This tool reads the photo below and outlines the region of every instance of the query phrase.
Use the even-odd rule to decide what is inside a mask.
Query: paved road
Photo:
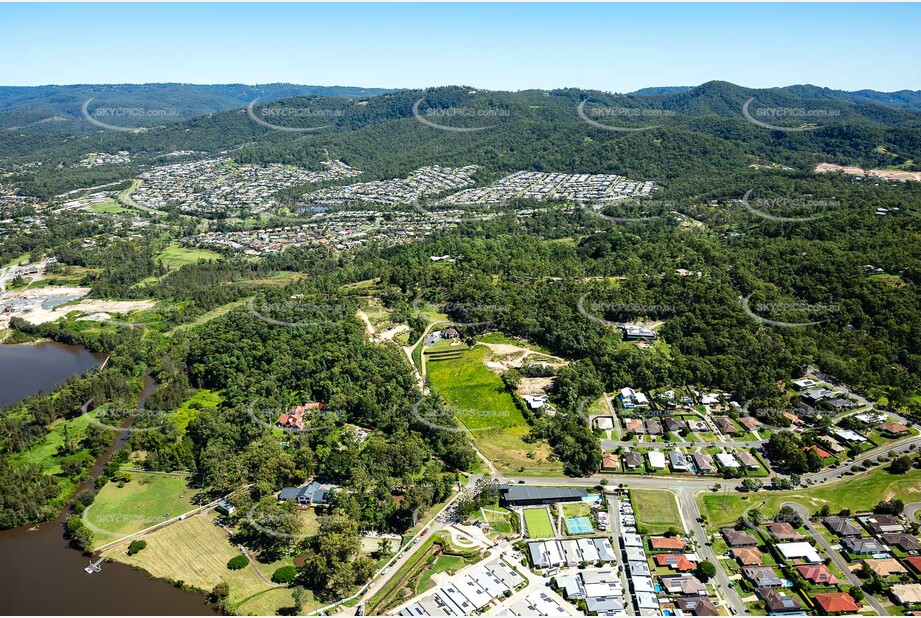
[[[622,532],[620,510],[620,494],[608,494],[608,506],[609,524],[611,532],[612,546],[622,566],[625,562],[622,551],[621,542]],[[634,615],[632,596],[629,589],[626,572],[626,565],[625,568],[621,569],[619,577],[624,593],[624,608],[627,615],[630,616]]]
[[[813,527],[808,510],[800,504],[792,502],[785,502],[781,506],[789,506],[795,510],[804,523],[805,527],[819,546],[821,547],[834,563],[844,574],[850,584],[859,587],[861,586],[861,582],[857,576],[853,574],[848,564],[842,557],[820,533]],[[865,594],[865,601],[881,616],[889,615],[879,601],[869,594]]]
[[[695,491],[687,487],[682,486],[677,491],[680,507],[681,516],[687,528],[698,545],[697,553],[716,566],[716,581],[731,615],[743,615],[748,613],[745,605],[735,588],[730,587],[730,582],[725,570],[716,556],[711,546],[708,545],[709,538],[703,525],[698,520],[701,516],[695,500]]]
[[[921,502],[906,504],[904,508],[904,513],[910,522],[921,523],[916,513],[921,507]]]

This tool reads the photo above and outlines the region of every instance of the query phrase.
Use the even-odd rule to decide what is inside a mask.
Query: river
[[[90,560],[80,552],[71,548],[63,535],[62,524],[70,508],[63,511],[57,521],[50,521],[39,525],[37,530],[29,531],[30,525],[0,532],[0,615],[206,615],[215,613],[200,595],[180,590],[163,581],[149,578],[146,573],[119,563],[102,563],[100,573],[89,574],[84,571]],[[6,405],[41,390],[49,391],[68,375],[85,371],[101,362],[104,358],[79,348],[57,344],[40,344],[32,346],[0,346],[0,400]],[[97,476],[113,450],[122,446],[129,432],[118,432],[115,442],[97,461],[91,476]],[[156,386],[149,378],[138,402],[141,406]]]

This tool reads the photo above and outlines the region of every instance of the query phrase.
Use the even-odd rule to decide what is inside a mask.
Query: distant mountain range
[[[401,89],[366,88],[345,86],[318,86],[281,83],[256,85],[235,84],[203,85],[172,83],[147,84],[99,84],[53,85],[30,87],[0,86],[0,130],[10,129],[33,132],[70,133],[99,130],[82,115],[82,107],[89,99],[93,109],[100,107],[111,108],[119,126],[160,126],[198,117],[242,108],[258,98],[260,103],[307,95],[348,98],[361,98],[396,92]],[[873,104],[902,110],[921,110],[921,91],[904,90],[890,93],[866,90],[852,92],[809,85],[795,85],[779,88],[761,89],[757,92],[776,93],[814,101],[834,101],[856,105]],[[668,86],[644,88],[625,95],[646,100],[644,104],[688,102],[716,84],[729,84],[725,82],[709,82],[699,86]]]
[[[92,107],[102,106],[117,109],[118,121],[127,126],[143,126],[151,122],[142,114],[132,115],[124,110],[142,109],[156,115],[158,122],[163,124],[244,107],[258,97],[260,103],[297,96],[314,95],[341,97],[366,97],[394,91],[386,89],[333,86],[315,86],[277,83],[258,85],[231,84],[215,85],[202,85],[171,83],[154,83],[150,84],[102,84],[52,85],[33,87],[0,86],[0,129],[17,129],[41,132],[70,132],[98,130],[84,119],[81,110],[85,102],[92,98]]]
[[[772,89],[782,91],[804,99],[817,100],[832,100],[850,103],[873,103],[901,109],[910,109],[921,110],[921,91],[904,90],[893,92],[884,92],[867,89],[856,91],[837,90],[806,84],[789,86]],[[689,91],[695,88],[691,86],[664,86],[662,87],[649,87],[634,91],[628,94],[643,96],[672,94]]]

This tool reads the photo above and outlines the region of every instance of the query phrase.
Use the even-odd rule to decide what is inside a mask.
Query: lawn
[[[456,411],[457,417],[471,433],[471,437],[479,450],[502,471],[536,475],[561,474],[562,467],[560,463],[547,461],[551,449],[544,443],[528,444],[521,439],[530,432],[530,428],[505,387],[500,377],[485,366],[484,360],[489,350],[482,345],[465,351],[457,358],[426,363],[428,377],[435,391],[444,397]]]
[[[681,519],[675,495],[671,491],[663,490],[631,489],[630,496],[637,524],[637,529],[640,533],[651,534],[662,534],[671,528],[675,528],[680,531],[685,529]]]
[[[148,544],[145,549],[133,556],[128,556],[122,546],[106,553],[106,557],[142,568],[155,577],[180,580],[189,585],[208,591],[222,581],[228,582],[230,589],[229,600],[232,606],[245,601],[244,612],[274,615],[276,609],[293,605],[290,591],[266,592],[272,588],[260,580],[251,566],[234,572],[227,568],[227,562],[241,552],[229,542],[228,534],[203,515],[197,515],[156,531],[143,537]]]
[[[176,269],[184,265],[196,263],[201,260],[219,260],[221,256],[215,252],[203,249],[181,247],[175,243],[170,243],[167,247],[158,254],[155,259],[162,261],[164,265],[169,269]]]
[[[455,573],[467,564],[464,558],[460,556],[448,555],[443,554],[438,556],[432,565],[424,571],[419,581],[414,590],[414,594],[417,595],[435,586],[435,583],[431,579],[433,575],[445,572]]]
[[[98,493],[93,504],[83,513],[82,518],[94,533],[93,543],[96,547],[194,509],[191,499],[197,491],[187,487],[188,476],[138,472],[131,472],[132,480],[121,487],[112,482],[107,483]]]
[[[564,503],[562,506],[564,517],[587,517],[591,515],[591,508],[587,503],[581,502],[572,502],[570,503]]]
[[[778,492],[770,491],[761,492],[756,495],[735,493],[708,493],[698,497],[701,512],[707,519],[707,526],[714,530],[722,526],[734,524],[745,511],[764,502],[759,509],[764,516],[771,516],[778,512],[783,502],[792,500],[800,503],[812,512],[827,504],[833,514],[847,508],[855,512],[870,509],[882,500],[900,497],[907,503],[921,500],[921,470],[914,469],[903,475],[893,475],[881,467],[867,473],[853,477],[845,477],[837,482],[812,488]]]
[[[546,508],[530,508],[524,510],[524,517],[527,529],[527,536],[530,538],[551,538],[554,534],[550,517]]]

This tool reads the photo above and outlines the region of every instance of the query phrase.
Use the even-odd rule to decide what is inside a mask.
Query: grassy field
[[[170,243],[167,247],[156,256],[155,260],[161,260],[166,267],[170,269],[175,269],[187,264],[192,264],[202,260],[219,259],[221,256],[215,252],[203,249],[181,247],[175,243]]]
[[[183,581],[187,584],[208,591],[223,580],[229,584],[231,604],[240,605],[239,612],[249,614],[274,615],[278,608],[294,606],[290,590],[274,590],[259,579],[251,566],[237,571],[227,569],[227,562],[241,552],[229,542],[227,533],[203,515],[196,515],[145,536],[148,546],[136,555],[127,556],[123,547],[106,553],[108,557],[143,569],[156,577]],[[314,604],[306,610],[316,608],[319,604]]]
[[[759,509],[765,517],[771,516],[779,511],[782,503],[791,500],[799,502],[813,513],[827,503],[832,513],[848,508],[854,511],[870,509],[882,500],[898,497],[909,503],[921,500],[921,470],[914,469],[903,475],[892,475],[882,467],[871,472],[854,477],[846,477],[838,482],[813,488],[779,492],[761,492],[755,495],[732,493],[710,493],[699,496],[698,501],[702,513],[707,519],[708,528],[714,529],[735,523],[744,512],[765,502]]]
[[[527,529],[527,534],[529,538],[549,538],[553,536],[553,530],[549,514],[545,508],[524,509],[524,517]]]
[[[108,201],[91,205],[88,209],[95,212],[111,214],[118,214],[131,211],[130,210],[113,201]]]
[[[480,345],[472,349],[464,351],[459,358],[431,362],[427,362],[427,373],[433,388],[454,407],[458,418],[471,432],[471,436],[478,449],[502,471],[526,474],[560,474],[562,466],[557,462],[546,461],[550,451],[546,445],[526,443],[521,439],[531,431],[511,396],[505,389],[500,377],[485,366],[484,359],[490,350]]]
[[[181,331],[197,327],[209,321],[222,316],[237,308],[243,307],[250,299],[243,299],[217,307],[203,314],[191,322],[178,325],[171,331],[166,334],[170,336],[175,333]]]
[[[563,513],[565,517],[586,517],[591,515],[591,508],[587,503],[581,502],[564,503],[562,506]]]
[[[186,476],[154,473],[131,472],[132,480],[121,487],[111,482],[105,485],[98,493],[93,504],[83,513],[82,518],[94,533],[93,545],[99,546],[196,508],[190,501],[196,491],[188,488]]]
[[[640,533],[651,534],[661,534],[674,527],[680,531],[684,529],[674,494],[670,491],[662,490],[630,489],[630,496],[634,511],[637,524],[637,529]]]
[[[216,407],[224,400],[223,396],[209,389],[202,389],[181,405],[174,413],[170,414],[170,419],[175,425],[181,429],[185,429],[190,421],[194,418],[198,408]]]

